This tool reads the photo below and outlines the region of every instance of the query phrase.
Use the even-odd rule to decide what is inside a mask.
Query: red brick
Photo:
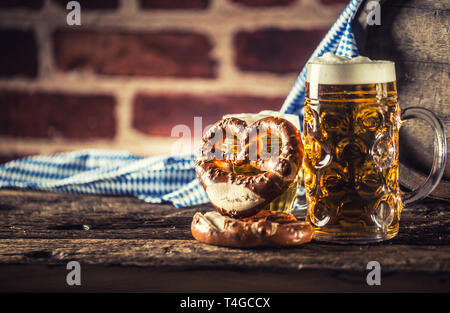
[[[181,124],[189,126],[194,136],[194,116],[201,116],[203,129],[208,125],[220,120],[223,115],[228,113],[251,112],[258,112],[266,109],[279,110],[284,100],[284,97],[268,97],[244,95],[216,95],[206,96],[182,94],[146,94],[140,93],[135,97],[133,105],[133,127],[141,132],[151,135],[162,136],[170,136],[172,128],[176,125]]]
[[[348,4],[350,0],[320,0],[320,4],[321,3],[325,5],[329,5],[342,4]]]
[[[0,8],[23,8],[34,9],[38,9],[42,8],[44,1],[45,0],[1,0],[0,3]]]
[[[208,8],[210,1],[208,0],[169,0],[171,1],[165,0],[140,0],[140,4],[141,8],[146,9],[171,9],[169,10],[176,9],[204,9]]]
[[[116,130],[115,107],[115,100],[112,96],[104,95],[88,95],[42,92],[31,92],[16,90],[0,90],[0,135],[16,137],[51,138],[61,137],[75,139],[106,138],[114,138]]]
[[[90,10],[91,9],[95,10],[112,9],[117,9],[119,6],[119,0],[94,0],[96,1],[90,0],[77,0],[80,4],[81,10],[86,9]],[[66,9],[67,5],[67,3],[71,0],[53,0],[55,3]]]
[[[236,34],[234,38],[235,56],[235,62],[240,69],[244,71],[250,71],[282,73],[299,72],[327,31],[318,29],[308,30],[283,30],[274,28],[251,32],[247,31],[241,31]]]
[[[58,68],[63,71],[69,71],[79,69],[89,70],[99,74],[110,75],[123,75],[169,77],[197,77],[212,78],[216,76],[215,69],[215,61],[211,55],[212,45],[207,37],[202,34],[178,31],[168,32],[124,32],[84,30],[66,30],[57,30],[53,35],[54,41],[54,48],[55,62]]]
[[[293,3],[299,1],[297,0],[231,0],[231,2],[237,3],[237,4],[249,7],[270,7],[283,6],[287,6]]]
[[[38,49],[34,33],[32,31],[22,30],[0,30],[1,53],[0,62],[0,76],[8,77],[18,75],[29,77],[36,77],[38,72]]]

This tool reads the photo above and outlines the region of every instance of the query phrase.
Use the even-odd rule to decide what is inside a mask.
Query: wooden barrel
[[[396,65],[399,100],[401,108],[416,106],[424,107],[433,111],[443,122],[446,132],[447,145],[449,145],[450,125],[450,85],[449,81],[450,63],[450,0],[388,0],[380,2],[380,9],[381,25],[368,25],[367,17],[372,16],[367,9],[373,5],[365,6],[369,1],[362,2],[353,23],[353,28],[360,53],[374,59],[382,59],[394,61]],[[406,122],[400,132],[400,184],[408,189],[415,189],[425,180],[429,173],[432,164],[434,136],[432,130],[426,123],[419,120],[414,120]],[[443,178],[437,188],[432,192],[431,197],[450,200],[450,162],[448,160]]]

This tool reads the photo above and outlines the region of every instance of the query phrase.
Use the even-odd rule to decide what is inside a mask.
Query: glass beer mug
[[[401,112],[397,99],[396,80],[394,63],[389,61],[375,61],[362,57],[351,59],[327,54],[320,58],[313,59],[307,66],[304,115],[304,180],[308,211],[307,217],[314,227],[314,239],[323,241],[365,243],[381,241],[393,238],[398,233],[400,216],[403,207],[427,196],[438,184],[445,166],[446,143],[443,125],[435,115],[427,109],[414,107],[405,109]],[[400,195],[399,180],[399,129],[403,121],[412,118],[420,118],[430,123],[433,128],[437,139],[432,170],[424,184],[414,191]]]

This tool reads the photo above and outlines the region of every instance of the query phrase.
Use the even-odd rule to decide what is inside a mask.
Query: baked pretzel
[[[289,186],[293,183],[302,164],[303,156],[303,147],[299,131],[290,121],[277,117],[266,117],[248,125],[242,120],[235,118],[227,118],[218,122],[211,127],[202,139],[201,154],[195,165],[196,172],[200,182],[206,191],[211,202],[221,214],[239,218],[254,215],[287,190]],[[266,157],[262,155],[260,142],[263,135],[278,139],[280,145],[276,154]],[[238,174],[233,171],[233,166],[247,165],[257,169],[257,173],[248,175]],[[234,137],[236,149],[225,148],[224,141],[229,137]]]
[[[243,248],[271,246],[288,246],[299,245],[311,241],[313,234],[313,227],[307,222],[303,221],[299,221],[293,216],[289,214],[277,214],[263,210],[256,215],[250,218],[237,219],[222,215],[217,212],[208,212],[204,214],[197,212],[194,216],[191,225],[191,232],[194,238],[205,243],[223,246]]]

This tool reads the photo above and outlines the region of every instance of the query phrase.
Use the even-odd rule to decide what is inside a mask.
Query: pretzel
[[[212,204],[221,214],[239,218],[254,215],[287,190],[289,186],[293,183],[302,164],[303,154],[303,147],[299,131],[291,122],[279,117],[266,117],[248,125],[245,121],[231,117],[222,120],[213,125],[202,139],[201,154],[195,165],[196,173]],[[260,152],[260,144],[261,134],[270,134],[272,140],[277,137],[281,144],[278,153],[265,158]],[[232,170],[236,166],[247,166],[258,171],[254,174],[239,174]],[[225,147],[224,142],[229,137],[234,137],[236,149],[231,151]]]
[[[191,225],[191,232],[194,238],[204,243],[237,248],[288,246],[299,245],[311,241],[313,234],[313,227],[308,222],[296,220],[291,214],[277,214],[262,209],[256,216],[250,218],[238,219],[225,216],[213,211],[204,214],[197,212],[194,216]]]

